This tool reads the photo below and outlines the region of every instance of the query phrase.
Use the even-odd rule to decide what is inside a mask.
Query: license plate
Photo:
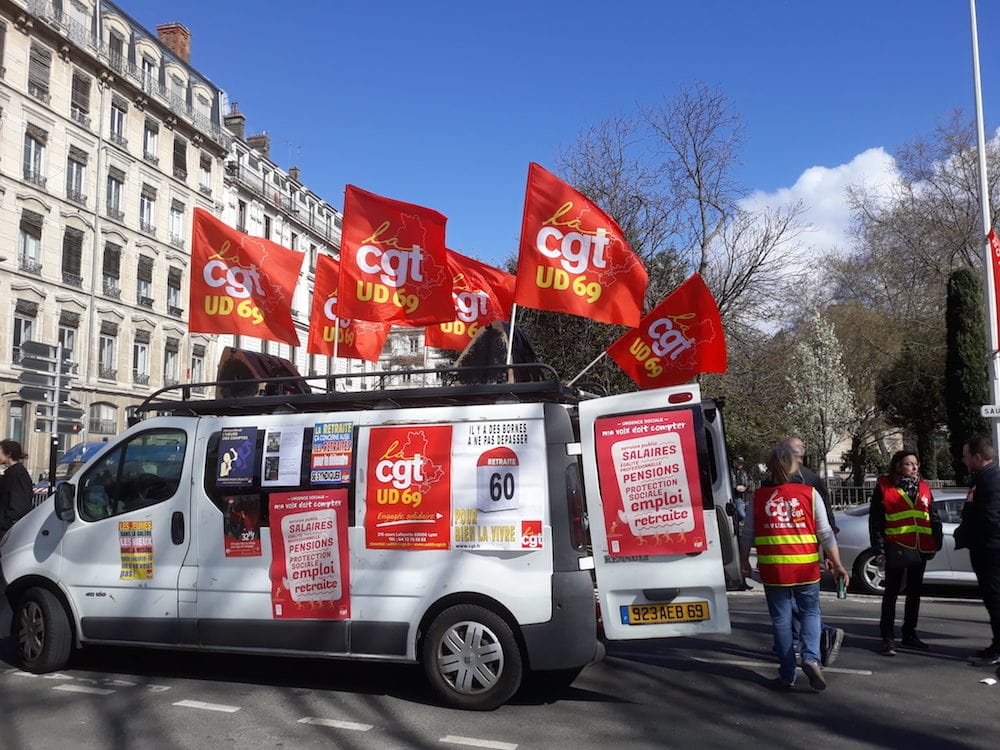
[[[710,619],[709,606],[708,602],[699,600],[690,602],[662,604],[620,605],[621,623],[628,625],[636,625],[693,622],[704,621]]]

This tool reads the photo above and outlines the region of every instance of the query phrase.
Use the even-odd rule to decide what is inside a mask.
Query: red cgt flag
[[[682,384],[701,373],[726,371],[727,359],[725,339],[719,312],[713,296],[701,276],[696,273],[683,283],[642,319],[640,325],[626,333],[607,349],[607,354],[643,389]]]
[[[991,229],[987,236],[989,241],[993,276],[993,301],[994,309],[993,313],[995,317],[998,331],[1000,331],[1000,239],[996,234],[995,230]]]
[[[334,355],[334,342],[338,341],[335,354],[339,357],[377,362],[379,358],[391,328],[391,324],[339,318],[336,314],[340,265],[334,258],[320,254],[317,259],[309,338],[306,352],[328,356]]]
[[[450,321],[454,314],[451,297],[452,288],[447,263],[445,240],[446,217],[431,209],[379,196],[348,184],[345,195],[338,309],[339,317],[392,323],[404,326],[420,326]]]
[[[448,250],[449,266],[453,276],[453,321],[427,327],[425,331],[425,344],[432,347],[463,351],[481,327],[497,320],[510,321],[516,277],[510,274],[456,252]]]
[[[515,302],[533,308],[568,313],[608,323],[635,326],[640,320],[648,277],[642,263],[625,241],[620,226],[594,203],[537,164],[531,162],[529,169],[519,253]]]
[[[194,208],[192,239],[189,332],[239,334],[299,346],[299,340],[291,317],[291,303],[304,253],[288,249],[266,239],[243,234],[225,224],[203,209]]]

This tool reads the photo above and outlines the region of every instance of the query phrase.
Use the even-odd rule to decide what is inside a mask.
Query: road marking
[[[116,691],[112,689],[105,689],[80,685],[68,684],[63,684],[53,688],[53,690],[78,693],[100,695],[109,695],[115,693]]]
[[[306,717],[298,720],[298,723],[350,730],[357,731],[368,731],[372,729],[374,725],[338,720],[310,717]]]
[[[199,701],[187,700],[183,700],[173,703],[174,706],[230,713],[235,713],[241,709],[237,706],[230,706],[218,704],[212,704]]]
[[[515,743],[510,743],[449,735],[440,739],[440,742],[451,744],[465,745],[473,747],[486,748],[493,750],[515,750],[519,746]]]

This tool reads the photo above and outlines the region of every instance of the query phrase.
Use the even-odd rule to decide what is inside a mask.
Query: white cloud
[[[804,171],[793,186],[772,192],[756,191],[741,202],[743,208],[753,211],[768,207],[776,208],[800,201],[804,209],[803,219],[812,227],[802,238],[808,256],[799,259],[803,264],[832,250],[844,252],[851,248],[851,240],[848,233],[850,222],[850,211],[847,204],[845,191],[850,186],[858,184],[879,192],[897,182],[898,175],[893,158],[881,147],[869,149],[856,156],[848,163],[833,167],[814,166]]]

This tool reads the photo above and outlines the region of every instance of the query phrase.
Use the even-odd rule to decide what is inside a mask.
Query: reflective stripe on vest
[[[877,482],[882,494],[883,505],[885,512],[885,523],[884,534],[887,541],[924,552],[935,552],[936,546],[931,529],[930,514],[931,492],[929,486],[922,479],[918,485],[916,500],[911,499],[903,490],[892,485],[888,477],[882,476]]]
[[[754,545],[757,550],[757,562],[763,584],[773,586],[790,586],[814,583],[820,579],[818,544],[815,525],[812,487],[797,483],[761,488],[754,493]]]

